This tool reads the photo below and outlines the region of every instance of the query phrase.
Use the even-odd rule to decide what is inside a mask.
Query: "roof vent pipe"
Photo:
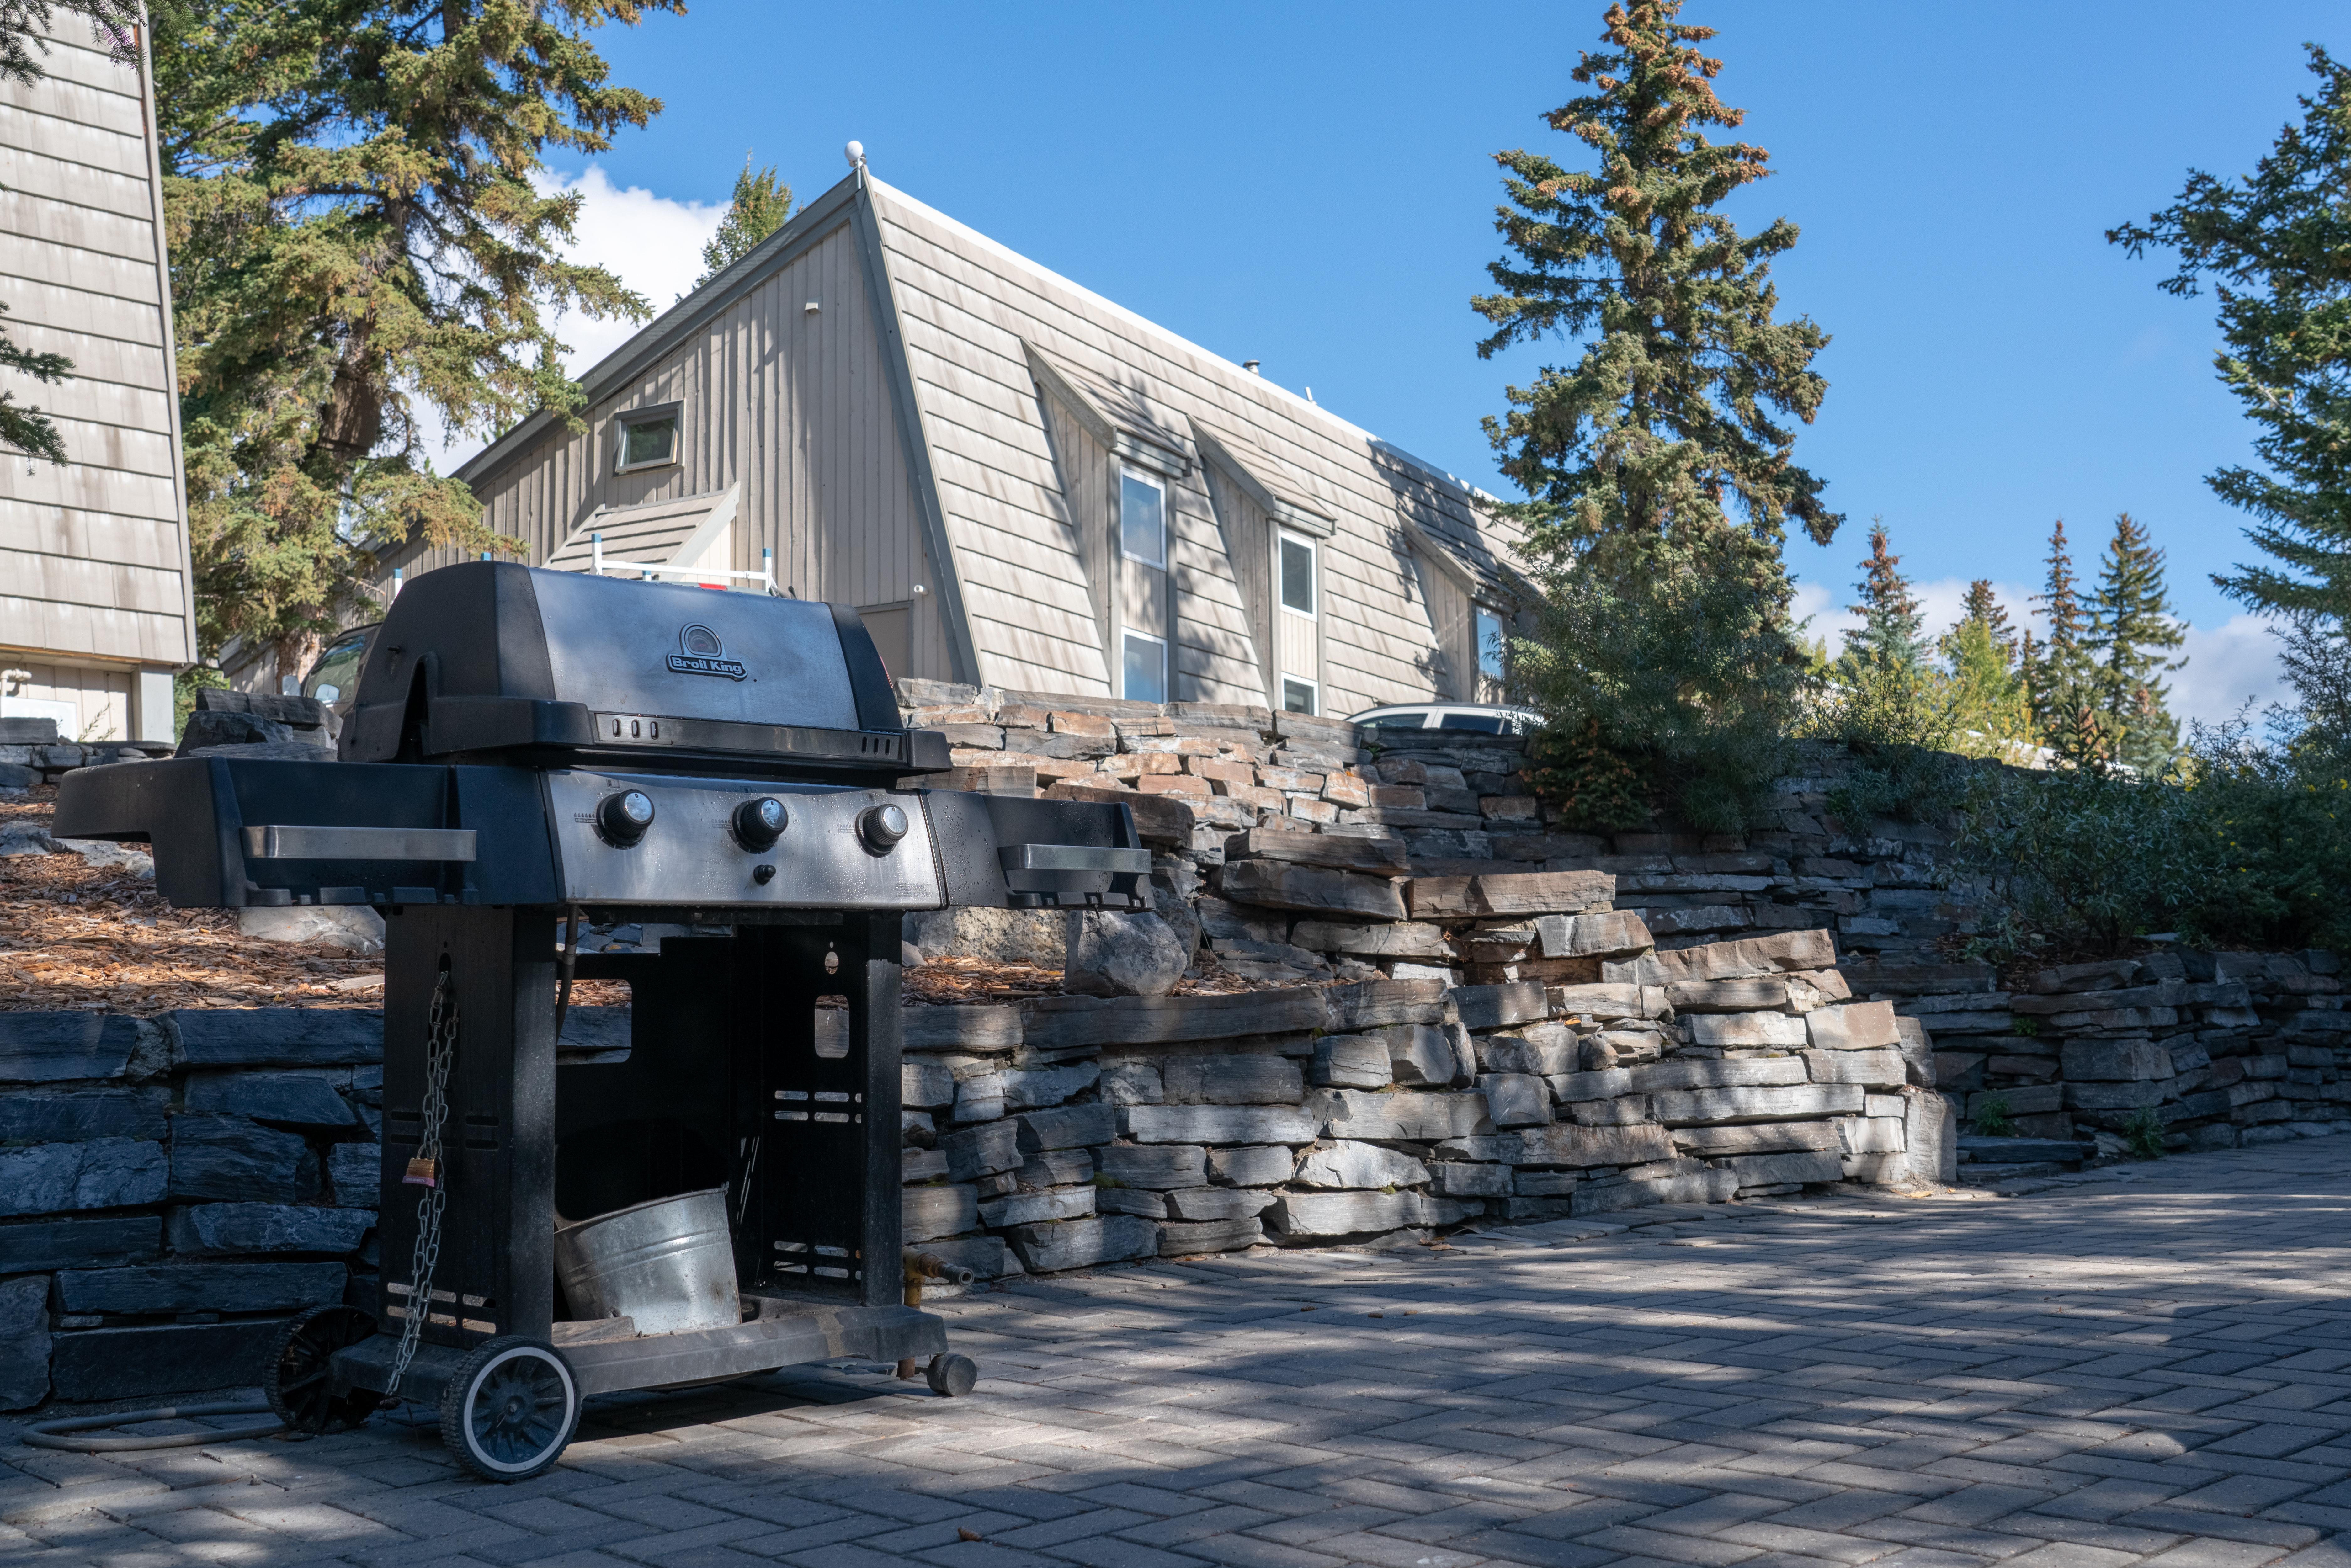
[[[1261,361],[1256,359],[1251,359],[1242,362],[1242,368],[1251,374],[1256,375],[1260,373],[1259,367]]]
[[[853,170],[862,170],[865,164],[865,153],[861,141],[852,140],[845,144],[844,152],[848,163]]]

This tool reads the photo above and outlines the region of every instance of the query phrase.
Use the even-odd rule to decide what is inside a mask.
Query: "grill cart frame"
[[[1142,909],[1149,860],[1124,806],[925,791],[907,785],[947,765],[940,737],[902,728],[880,663],[853,610],[471,562],[410,583],[374,643],[337,763],[214,757],[106,766],[68,774],[57,810],[61,835],[151,841],[162,894],[181,906],[374,905],[386,918],[384,1121],[380,1176],[381,1316],[329,1305],[289,1321],[265,1379],[274,1406],[298,1429],[355,1425],[390,1396],[435,1403],[452,1451],[485,1479],[520,1480],[555,1464],[593,1394],[717,1381],[841,1357],[923,1365],[940,1394],[967,1393],[977,1369],[949,1350],[943,1320],[909,1304],[901,1216],[900,917],[946,904]],[[641,1335],[629,1319],[564,1319],[552,1249],[557,1221],[724,1186],[743,1317],[726,1326]],[[627,1059],[559,1061],[558,1039],[573,977],[626,978],[633,989]],[[695,928],[645,955],[582,955],[559,939],[580,922],[625,919]]]

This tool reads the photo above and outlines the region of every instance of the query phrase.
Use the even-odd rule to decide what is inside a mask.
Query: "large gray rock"
[[[1270,1233],[1281,1240],[1293,1241],[1374,1234],[1406,1228],[1453,1224],[1479,1211],[1476,1206],[1413,1190],[1393,1192],[1354,1191],[1285,1194],[1260,1217]]]
[[[1304,919],[1294,927],[1290,940],[1297,946],[1313,952],[1450,963],[1455,956],[1441,925],[1410,922],[1369,924]],[[1326,835],[1310,835],[1318,840]]]
[[[1554,1098],[1563,1103],[1616,1099],[1632,1092],[1632,1071],[1628,1069],[1606,1069],[1563,1073],[1552,1076],[1549,1081]]]
[[[1533,981],[1455,988],[1448,995],[1455,1004],[1461,1026],[1474,1031],[1492,1030],[1545,1019],[1550,1009],[1545,987]]]
[[[1618,958],[1645,952],[1655,946],[1651,932],[1640,915],[1630,911],[1612,911],[1573,915],[1542,915],[1534,922],[1543,956],[1552,958],[1577,957]]]
[[[1174,1191],[1165,1196],[1168,1211],[1176,1219],[1195,1222],[1253,1218],[1276,1200],[1278,1195],[1256,1189],[1205,1186]]]
[[[187,1112],[230,1113],[280,1126],[344,1131],[362,1124],[352,1105],[329,1081],[312,1073],[283,1072],[206,1073],[193,1074],[188,1081],[184,1103]]]
[[[180,1009],[165,1016],[174,1044],[174,1062],[191,1068],[332,1066],[381,1061],[384,1017],[379,1009]]]
[[[1582,1044],[1571,1030],[1559,1024],[1540,1023],[1512,1033],[1491,1035],[1474,1043],[1478,1065],[1486,1072],[1530,1073],[1545,1077],[1573,1073],[1578,1070]]]
[[[1899,1025],[1891,1001],[1855,1002],[1816,1009],[1804,1017],[1813,1047],[1824,1050],[1869,1050],[1898,1047],[1900,1040]]]
[[[1236,1250],[1260,1244],[1265,1239],[1260,1220],[1254,1217],[1238,1217],[1197,1222],[1170,1221],[1158,1226],[1160,1257],[1176,1257]]]
[[[946,1156],[950,1175],[957,1181],[977,1181],[980,1176],[1016,1169],[1024,1162],[1016,1123],[995,1120],[960,1130],[939,1138],[937,1148]]]
[[[1315,1040],[1311,1081],[1318,1087],[1379,1089],[1394,1081],[1387,1042],[1375,1037],[1362,1035],[1328,1035]]]
[[[1013,1176],[1022,1187],[1040,1189],[1050,1186],[1063,1186],[1091,1183],[1096,1175],[1096,1165],[1092,1151],[1083,1148],[1066,1148],[1039,1152],[1030,1155]]]
[[[1027,1269],[1033,1272],[1050,1272],[1154,1256],[1158,1252],[1158,1224],[1135,1216],[1113,1215],[1072,1220],[1018,1226],[1007,1239]]]
[[[1243,1052],[1208,1056],[1172,1056],[1161,1063],[1165,1099],[1168,1103],[1247,1104],[1295,1104],[1303,1097],[1305,1083],[1299,1065],[1282,1057],[1266,1052]]]
[[[1330,1135],[1335,1138],[1425,1142],[1494,1132],[1482,1093],[1394,1092],[1374,1093],[1349,1090],[1332,1092],[1327,1124]]]
[[[1849,1155],[1897,1155],[1905,1152],[1904,1118],[1900,1116],[1867,1115],[1860,1117],[1841,1118],[1834,1124],[1841,1131],[1844,1153]]]
[[[1443,1087],[1467,1081],[1455,1040],[1447,1026],[1403,1025],[1381,1030],[1377,1034],[1386,1044],[1393,1082],[1405,1085]],[[1474,1054],[1470,1071],[1474,1073]]]
[[[1667,998],[1677,1013],[1770,1011],[1786,1009],[1791,1002],[1788,982],[1774,978],[1746,978],[1725,980],[1697,980],[1671,982],[1666,988]]]
[[[135,1314],[197,1312],[240,1312],[283,1311],[340,1301],[349,1271],[342,1262],[192,1263],[58,1271],[54,1283],[59,1309],[65,1312]]]
[[[1399,1187],[1423,1186],[1430,1180],[1430,1170],[1416,1158],[1375,1145],[1343,1139],[1329,1146],[1309,1149],[1300,1162],[1291,1181],[1306,1187],[1343,1189]]]
[[[108,1137],[161,1140],[167,1133],[166,1096],[162,1091],[108,1090],[47,1092],[19,1090],[0,1094],[0,1144],[39,1144]]]
[[[1014,1050],[1022,1043],[1022,1016],[1019,1008],[999,1004],[918,1006],[905,1009],[902,1016],[903,1049],[909,1052],[953,1051],[977,1054],[998,1054]],[[983,911],[956,911],[948,913],[987,913]]]
[[[1501,1154],[1510,1164],[1522,1166],[1593,1167],[1635,1166],[1675,1158],[1673,1145],[1665,1129],[1656,1124],[1589,1127],[1569,1124],[1518,1133],[1513,1148],[1506,1139]]]
[[[0,1281],[0,1411],[27,1409],[43,1402],[50,1392],[49,1368],[51,1340],[47,1305],[49,1281],[44,1276]]]
[[[1906,1081],[1908,1066],[1902,1051],[1891,1048],[1862,1051],[1806,1051],[1802,1061],[1813,1082],[1898,1086]]]
[[[978,1279],[994,1279],[1022,1272],[1021,1267],[999,1237],[981,1236],[935,1239],[924,1243],[920,1249],[950,1265],[970,1268]]]
[[[1166,1194],[1162,1191],[1141,1188],[1104,1187],[1097,1189],[1095,1206],[1097,1213],[1133,1215],[1155,1220],[1166,1218],[1168,1212]]]
[[[2063,1077],[2069,1082],[2095,1081],[2120,1082],[2157,1082],[2172,1078],[2176,1070],[2168,1049],[2149,1040],[2073,1040],[2063,1044],[2060,1059]]]
[[[1782,1087],[1734,1088],[1661,1092],[1652,1096],[1652,1113],[1667,1125],[1766,1121],[1860,1113],[1866,1093],[1861,1085],[1805,1084]]]
[[[1321,991],[1332,1012],[1328,1026],[1345,1032],[1371,1030],[1403,1024],[1433,1024],[1444,1021],[1446,985],[1441,979],[1380,979],[1327,988]]]
[[[1636,1066],[1625,1073],[1631,1092],[1638,1092],[1801,1084],[1808,1081],[1803,1060],[1792,1056],[1738,1059],[1675,1058]]]
[[[2159,1105],[2164,1100],[2163,1084],[2151,1081],[2130,1082],[2068,1082],[2064,1086],[2064,1102],[2069,1110],[2127,1110]]]
[[[1050,1188],[1036,1193],[1018,1192],[980,1204],[979,1214],[982,1223],[992,1228],[1086,1218],[1095,1213],[1096,1190],[1091,1186]]]
[[[1697,1013],[1687,1020],[1693,1044],[1720,1048],[1795,1048],[1806,1044],[1807,1036],[1805,1019],[1779,1012]]]
[[[1552,1011],[1559,1016],[1578,1018],[1593,1023],[1658,1017],[1668,1008],[1661,987],[1626,983],[1606,982],[1552,987],[1550,995]]]
[[[1486,1096],[1490,1122],[1498,1128],[1517,1128],[1549,1124],[1552,1120],[1549,1087],[1543,1077],[1511,1072],[1480,1074],[1475,1081],[1477,1091]]]
[[[1042,997],[1023,1005],[1022,1040],[1037,1051],[1060,1051],[1092,1045],[1136,1045],[1228,1040],[1252,1035],[1302,1035],[1331,1027],[1332,1012],[1322,988],[1301,987],[1211,996],[1102,998],[1072,996]]]
[[[385,931],[383,916],[366,905],[290,905],[277,907],[247,907],[239,911],[238,928],[245,936],[287,944],[318,943],[356,955],[371,955],[383,951]]]
[[[958,1123],[990,1122],[999,1120],[1006,1114],[1005,1074],[989,1071],[971,1073],[957,1079],[955,1103],[946,1113],[948,1120]]]
[[[1207,1180],[1206,1151],[1198,1145],[1112,1145],[1100,1148],[1096,1155],[1101,1175],[1128,1188],[1164,1190],[1196,1186]],[[1285,1147],[1281,1152],[1286,1177],[1290,1153]]]
[[[1058,1105],[1098,1083],[1101,1074],[1099,1063],[1089,1061],[1054,1067],[1006,1070],[997,1074],[1007,1113],[1031,1110]]]
[[[1929,1091],[1906,1095],[1905,1134],[1907,1162],[1910,1174],[1917,1180],[1949,1185],[1957,1180],[1958,1136],[1956,1109],[1947,1096]]]
[[[99,1329],[58,1334],[52,1347],[51,1375],[54,1393],[61,1401],[95,1402],[257,1385],[262,1380],[269,1351],[282,1328],[282,1320],[265,1318],[233,1322]]]
[[[219,1202],[171,1210],[166,1225],[173,1251],[196,1256],[284,1252],[340,1255],[353,1250],[374,1221],[374,1211],[252,1202]]]
[[[1025,1155],[1049,1150],[1079,1148],[1109,1144],[1117,1134],[1120,1108],[1102,1103],[1087,1103],[1024,1113],[1016,1118],[1018,1148]]]
[[[1625,963],[1610,965],[1603,978],[1660,986],[1678,980],[1729,979],[1834,967],[1836,963],[1834,939],[1827,931],[1808,928],[1732,941],[1712,943],[1659,952]]]
[[[1514,1189],[1511,1167],[1502,1165],[1448,1161],[1430,1166],[1431,1190],[1442,1196],[1455,1197],[1508,1197]]]
[[[295,1202],[315,1196],[319,1186],[319,1166],[303,1137],[267,1128],[238,1115],[183,1114],[172,1118],[171,1155],[171,1196],[175,1201]]]
[[[327,1174],[330,1201],[340,1207],[376,1208],[380,1197],[381,1180],[381,1146],[374,1143],[343,1143],[333,1145],[328,1152]]]
[[[0,1083],[25,1083],[123,1077],[138,1043],[137,1024],[130,1017],[91,1010],[0,1012]]]
[[[60,1214],[83,1210],[136,1207],[162,1201],[167,1186],[168,1162],[162,1145],[150,1140],[102,1138],[0,1150],[0,1217]]]
[[[1840,1181],[1844,1175],[1843,1162],[1835,1153],[1824,1152],[1793,1152],[1740,1156],[1726,1162],[1736,1174],[1740,1188],[1790,1183],[1810,1184]]]
[[[1717,1203],[1728,1201],[1737,1191],[1738,1178],[1730,1170],[1708,1170],[1649,1177],[1635,1176],[1580,1184],[1572,1194],[1571,1212],[1577,1217],[1639,1208],[1671,1203]]]
[[[1063,912],[959,907],[909,915],[903,921],[903,939],[927,958],[956,956],[999,964],[1024,963],[1049,969],[1062,969],[1067,955],[1067,920]]]
[[[979,1228],[980,1220],[976,1186],[966,1184],[903,1187],[901,1203],[904,1241],[910,1245]]]
[[[1897,1017],[1898,1048],[1906,1061],[1906,1082],[1913,1085],[1931,1089],[1936,1083],[1933,1040],[1919,1019],[1907,1016]]]
[[[1110,997],[1165,995],[1182,976],[1191,958],[1192,949],[1155,912],[1069,911],[1063,986],[1071,994]]]
[[[1122,1113],[1131,1137],[1139,1144],[1308,1144],[1313,1142],[1321,1129],[1314,1116],[1296,1107],[1187,1105],[1139,1106],[1125,1107]]]
[[[1259,1186],[1279,1185],[1290,1179],[1299,1157],[1292,1148],[1280,1145],[1212,1149],[1207,1153],[1207,1166],[1208,1178],[1217,1184],[1238,1186]]]
[[[956,1096],[956,1080],[950,1069],[935,1063],[918,1060],[904,1061],[902,1066],[902,1106],[911,1109],[938,1109],[952,1105]]]
[[[161,1249],[163,1225],[159,1216],[147,1215],[47,1220],[0,1227],[0,1274],[138,1260],[152,1257]]]
[[[1795,1151],[1838,1151],[1840,1145],[1837,1121],[1817,1120],[1680,1128],[1671,1134],[1674,1147],[1687,1155],[1704,1158]]]
[[[1235,903],[1270,908],[1364,916],[1385,921],[1404,921],[1408,915],[1396,883],[1387,878],[1352,872],[1261,860],[1228,862],[1220,873],[1220,891],[1225,898]]]

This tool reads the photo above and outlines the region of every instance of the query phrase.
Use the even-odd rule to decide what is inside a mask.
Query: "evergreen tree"
[[[1860,565],[1865,576],[1855,586],[1862,601],[1846,608],[1865,617],[1862,628],[1844,632],[1847,662],[1868,662],[1892,667],[1913,668],[1924,664],[1923,614],[1909,579],[1899,571],[1899,557],[1890,553],[1888,534],[1881,519],[1874,517],[1869,536],[1871,553]]]
[[[139,54],[134,29],[141,20],[138,0],[0,0],[0,82],[30,87],[47,76],[43,62],[57,11],[82,17],[89,23],[95,39],[120,63],[135,66]],[[26,455],[59,464],[67,460],[64,444],[52,419],[37,406],[19,404],[10,392],[0,389],[0,442]],[[18,372],[39,383],[54,384],[69,378],[74,361],[61,354],[26,350],[9,338],[0,325],[0,368]]]
[[[2099,674],[2087,641],[2091,624],[2081,598],[2062,518],[2053,526],[2044,591],[2032,601],[2041,608],[2047,628],[2047,638],[2036,656],[2028,646],[2031,705],[2036,727],[2064,760],[2077,763],[2109,759],[2110,747],[2097,722],[2102,707]]]
[[[1963,601],[1961,625],[1975,623],[1983,625],[1989,643],[2002,653],[2004,663],[2013,664],[2017,653],[2016,632],[2004,607],[1999,600],[1991,579],[1979,579],[1970,582]]]
[[[2158,771],[2177,755],[2179,727],[2167,708],[2168,690],[2158,675],[2181,667],[2186,660],[2166,660],[2184,641],[2184,631],[2171,614],[2165,580],[2165,552],[2154,547],[2145,527],[2126,512],[2117,516],[2113,541],[2102,559],[2100,579],[2090,604],[2084,643],[2097,663],[2103,727],[2112,738],[2115,758],[2148,773]]]
[[[2016,632],[1990,580],[1976,580],[1969,585],[1960,619],[1938,640],[1938,647],[1947,663],[1965,749],[2020,761],[2035,737],[2027,672],[2039,654],[2027,630],[2021,656]]]
[[[2258,519],[2246,536],[2276,564],[2246,565],[2213,580],[2226,592],[2260,610],[2293,614],[2316,612],[2342,622],[2351,612],[2351,323],[2345,315],[2351,269],[2351,70],[2312,44],[2307,54],[2319,89],[2298,100],[2305,112],[2299,125],[2288,124],[2251,176],[2229,181],[2192,170],[2178,201],[2147,220],[2109,230],[2106,237],[2137,257],[2152,246],[2176,252],[2179,269],[2160,286],[2176,296],[2192,297],[2208,277],[2214,287],[2224,342],[2215,368],[2259,429],[2254,446],[2267,471],[2234,465],[2207,477],[2216,493]]]
[[[661,106],[643,93],[613,86],[590,37],[598,26],[683,8],[677,0],[183,0],[157,12],[156,63],[201,646],[210,653],[233,635],[274,645],[281,670],[298,667],[360,590],[374,542],[413,538],[464,550],[511,547],[488,531],[466,486],[434,474],[422,445],[427,408],[447,432],[492,434],[541,407],[575,421],[580,393],[560,368],[556,314],[643,319],[645,304],[608,270],[565,260],[582,196],[541,190],[545,149],[601,152],[622,126],[643,126]]]
[[[1745,237],[1716,207],[1768,172],[1762,148],[1709,140],[1706,127],[1737,127],[1744,116],[1715,95],[1719,62],[1697,49],[1714,31],[1678,23],[1679,0],[1626,0],[1605,12],[1602,52],[1583,52],[1571,78],[1592,89],[1543,117],[1591,155],[1592,168],[1568,169],[1541,152],[1498,152],[1508,199],[1496,218],[1509,254],[1488,268],[1499,290],[1471,302],[1492,327],[1479,355],[1556,336],[1582,345],[1573,367],[1545,366],[1530,386],[1509,387],[1507,416],[1484,422],[1505,472],[1531,498],[1516,508],[1557,610],[1536,638],[1511,650],[1531,695],[1555,725],[1683,773],[1681,808],[1735,826],[1804,677],[1780,548],[1790,517],[1825,543],[1842,520],[1821,502],[1823,482],[1792,461],[1794,434],[1779,417],[1811,422],[1827,388],[1811,362],[1829,340],[1808,318],[1780,320],[1768,264],[1798,238],[1784,219]],[[1679,647],[1645,634],[1650,627],[1708,616]]]
[[[748,252],[790,218],[793,208],[793,196],[789,187],[782,183],[774,166],[754,172],[747,152],[746,164],[735,182],[730,205],[715,235],[701,252],[705,269],[694,285],[700,287]]]

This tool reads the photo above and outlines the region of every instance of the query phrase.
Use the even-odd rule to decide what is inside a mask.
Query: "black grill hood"
[[[948,768],[944,737],[903,727],[885,669],[857,612],[847,606],[476,561],[430,571],[407,583],[387,615],[367,659],[339,747],[343,760],[621,767],[638,771],[883,780]]]

